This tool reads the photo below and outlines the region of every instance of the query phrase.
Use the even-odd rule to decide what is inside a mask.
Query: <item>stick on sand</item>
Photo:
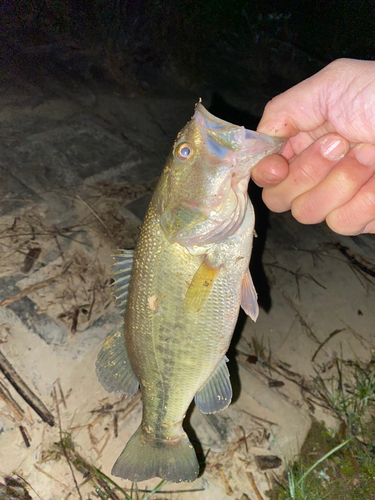
[[[13,367],[0,350],[0,370],[11,384],[14,388],[20,395],[34,410],[42,419],[43,421],[47,423],[51,426],[54,426],[54,417],[38,397],[31,390],[16,372]]]

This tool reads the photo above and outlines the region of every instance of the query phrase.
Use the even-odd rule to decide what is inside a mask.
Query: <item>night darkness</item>
[[[98,60],[95,68],[90,68],[99,77],[102,60],[108,58],[120,73],[133,75],[137,80],[146,80],[151,87],[155,71],[178,71],[181,86],[215,82],[220,87],[240,88],[246,82],[266,88],[272,93],[277,93],[317,71],[330,61],[342,57],[372,59],[375,52],[375,9],[373,1],[325,0],[292,2],[274,0],[270,1],[180,0],[151,1],[147,0],[102,0],[75,2],[71,0],[37,1],[24,2],[17,0],[3,3],[0,9],[2,29],[2,58],[6,60],[24,46],[39,46],[57,41],[74,44],[77,51],[93,47],[98,48]]]

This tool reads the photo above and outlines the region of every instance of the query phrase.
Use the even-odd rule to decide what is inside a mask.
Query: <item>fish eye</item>
[[[177,146],[175,153],[178,159],[182,161],[186,161],[191,155],[193,150],[189,143],[181,143],[181,144]]]

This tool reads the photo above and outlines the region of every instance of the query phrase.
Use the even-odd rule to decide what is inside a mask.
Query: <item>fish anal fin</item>
[[[232,397],[232,389],[230,379],[230,375],[226,364],[228,360],[225,355],[214,372],[210,377],[206,383],[195,396],[195,402],[199,410],[203,413],[208,414],[217,412],[223,410],[230,404]]]
[[[102,348],[98,355],[96,363],[96,373],[99,381],[104,388],[109,392],[122,392],[130,397],[133,396],[138,389],[139,383],[131,367],[125,344],[124,333],[123,329],[124,327],[123,322],[110,333],[105,340]]]
[[[206,256],[195,273],[185,296],[184,303],[184,310],[187,312],[199,312],[204,306],[209,296],[220,270],[220,266],[216,267],[212,265],[207,256]]]
[[[248,268],[242,282],[241,293],[241,306],[245,313],[254,321],[256,321],[259,313],[259,308],[257,300],[257,295],[251,276],[250,271]]]

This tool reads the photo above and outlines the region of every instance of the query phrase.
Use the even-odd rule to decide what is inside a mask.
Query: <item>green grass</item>
[[[330,409],[340,422],[339,431],[334,435],[326,429],[323,423],[314,422],[302,448],[299,462],[288,466],[283,477],[276,480],[277,485],[271,494],[272,500],[344,500],[375,499],[375,367],[372,362],[363,367],[356,363],[348,363],[338,360],[336,364],[337,374],[329,380],[325,380],[318,374],[315,379],[315,390],[324,407]]]
[[[288,467],[285,476],[280,480],[278,485],[272,493],[272,500],[355,500],[364,499],[369,500],[375,497],[375,464],[373,451],[367,450],[357,442],[352,440],[346,440],[335,447],[318,460],[309,466],[309,460],[301,459],[299,463]]]
[[[49,452],[44,458],[45,461],[51,460],[56,460],[60,458],[68,460],[71,466],[87,480],[93,487],[95,494],[102,500],[148,500],[152,498],[155,493],[160,493],[160,489],[169,482],[162,480],[150,491],[139,490],[137,484],[134,482],[129,490],[122,488],[114,481],[79,455],[75,448],[71,435],[68,433],[62,433],[62,439],[54,445],[54,449]]]
[[[107,485],[111,486],[111,492],[102,491],[100,488],[96,487],[96,492],[102,500],[110,500],[112,497],[112,493],[116,491],[123,494],[125,500],[149,500],[156,493],[160,492],[160,488],[166,484],[168,484],[166,481],[162,480],[149,492],[141,492],[138,490],[137,483],[133,483],[131,488],[129,492],[127,492],[121,488],[114,482],[109,478],[98,470],[92,467],[92,468],[96,470],[92,472],[97,475],[103,479]]]

